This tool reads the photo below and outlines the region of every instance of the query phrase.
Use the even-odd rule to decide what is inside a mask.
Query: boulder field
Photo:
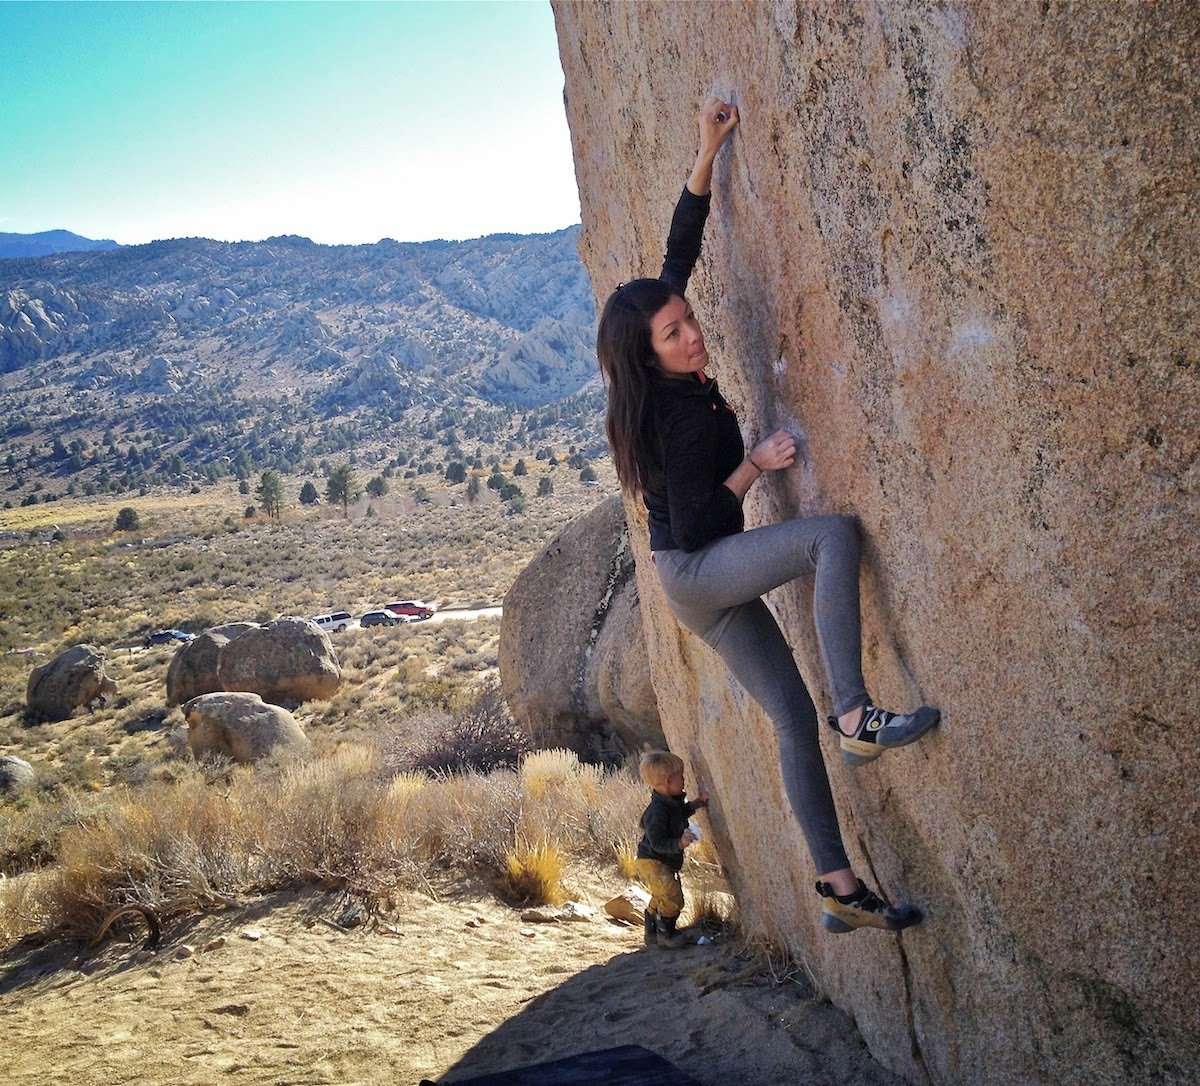
[[[939,704],[943,726],[920,743],[851,773],[823,735],[847,844],[857,869],[891,896],[921,903],[928,921],[899,938],[871,931],[835,938],[819,930],[813,870],[783,793],[771,726],[705,646],[675,623],[649,564],[643,511],[627,502],[641,614],[665,736],[714,798],[708,820],[748,923],[787,942],[855,1022],[874,1055],[914,1084],[1200,1082],[1200,953],[1192,885],[1200,843],[1197,795],[1197,497],[1200,408],[1197,306],[1200,9],[1191,4],[779,3],[553,3],[582,211],[581,252],[601,304],[619,281],[659,271],[671,211],[695,155],[697,105],[711,91],[738,103],[742,123],[717,161],[704,253],[689,288],[720,383],[751,439],[786,426],[800,439],[799,466],[757,483],[746,501],[748,528],[819,511],[857,514],[864,528],[864,667],[870,691],[887,707]],[[812,626],[810,582],[797,581],[768,595],[821,710],[829,697]]]

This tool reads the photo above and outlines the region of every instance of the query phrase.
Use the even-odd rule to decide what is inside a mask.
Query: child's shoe
[[[859,766],[874,760],[886,749],[907,745],[915,741],[940,721],[940,710],[929,706],[922,706],[908,714],[900,714],[881,709],[868,702],[864,705],[860,722],[853,735],[846,735],[840,728],[837,717],[828,717],[828,723],[839,736],[843,760],[851,766]]]
[[[662,948],[677,949],[689,945],[690,940],[686,932],[676,932],[677,917],[665,917],[660,915],[657,919],[657,945]]]
[[[835,894],[830,884],[818,881],[816,885],[817,892],[824,898],[821,920],[822,927],[829,932],[838,934],[847,933],[865,927],[871,927],[892,931],[898,931],[921,922],[922,912],[910,905],[892,906],[870,891],[860,879],[858,890],[850,895],[840,896]]]
[[[646,908],[644,915],[644,944],[647,946],[657,946],[657,926],[659,919],[658,913]]]

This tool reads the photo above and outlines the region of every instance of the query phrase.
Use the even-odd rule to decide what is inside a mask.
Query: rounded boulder
[[[514,717],[529,729],[541,746],[565,746],[587,760],[612,761],[646,743],[664,746],[656,699],[652,688],[634,577],[634,564],[620,496],[606,499],[565,527],[518,575],[504,600],[499,652],[502,689]]]
[[[247,631],[258,628],[257,623],[235,622],[207,629],[193,640],[178,647],[171,659],[166,678],[167,706],[180,705],[205,693],[218,692],[223,689],[218,676],[218,664],[221,651],[228,644]]]
[[[21,758],[14,756],[0,757],[0,796],[6,796],[13,795],[31,788],[36,784],[36,777],[32,766]]]
[[[26,703],[32,713],[46,720],[55,721],[67,719],[80,707],[89,707],[97,701],[102,703],[116,693],[116,684],[104,673],[104,651],[85,644],[73,646],[46,664],[33,669],[27,682]]]
[[[219,692],[205,694],[192,699],[182,707],[188,727],[188,745],[197,760],[207,754],[222,755],[242,764],[252,764],[268,758],[307,757],[311,754],[311,743],[291,712],[279,706],[266,703],[257,694],[242,692]]]
[[[217,676],[222,690],[256,692],[265,701],[276,703],[294,703],[331,698],[340,686],[341,674],[330,637],[313,623],[299,617],[284,617],[244,632],[220,649]]]

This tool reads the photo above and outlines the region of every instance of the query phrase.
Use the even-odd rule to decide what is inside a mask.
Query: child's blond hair
[[[652,750],[642,754],[639,763],[639,772],[643,781],[652,788],[656,788],[664,784],[669,776],[674,773],[683,771],[684,765],[682,758],[671,752],[659,750]]]

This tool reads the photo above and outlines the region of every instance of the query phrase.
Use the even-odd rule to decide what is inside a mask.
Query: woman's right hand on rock
[[[792,435],[784,430],[779,430],[757,444],[751,452],[752,461],[761,470],[778,470],[792,466],[795,462],[796,442]]]
[[[702,153],[707,152],[714,155],[739,123],[738,107],[715,96],[710,96],[703,104],[699,118],[700,138]]]

